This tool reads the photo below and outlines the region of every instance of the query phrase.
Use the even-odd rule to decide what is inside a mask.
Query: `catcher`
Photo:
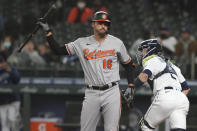
[[[187,96],[186,96],[190,90],[186,81],[182,74],[180,69],[164,57],[160,55],[162,50],[160,43],[155,39],[150,39],[144,41],[140,43],[138,50],[138,60],[139,64],[143,66],[143,70],[134,82],[132,89],[140,87],[143,83],[148,81],[153,91],[154,97],[151,105],[141,121],[140,122],[140,126],[143,131],[152,131],[163,121],[169,117],[170,123],[171,131],[186,131],[186,118],[189,108],[189,102]]]

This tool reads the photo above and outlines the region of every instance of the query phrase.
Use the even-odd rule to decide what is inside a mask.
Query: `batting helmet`
[[[92,19],[93,23],[95,21],[107,22],[111,23],[111,20],[108,13],[103,11],[97,11],[94,15]]]

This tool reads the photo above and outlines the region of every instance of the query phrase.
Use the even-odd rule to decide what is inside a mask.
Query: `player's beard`
[[[100,29],[105,31],[97,31],[97,34],[101,37],[99,38],[104,38],[108,33],[108,28],[106,31],[104,28]]]

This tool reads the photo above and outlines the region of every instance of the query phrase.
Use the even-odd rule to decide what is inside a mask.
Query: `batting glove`
[[[51,32],[51,30],[47,22],[45,22],[47,21],[42,18],[40,18],[37,23],[46,33]]]

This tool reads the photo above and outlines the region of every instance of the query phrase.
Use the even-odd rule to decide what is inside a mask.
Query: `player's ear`
[[[91,22],[92,29],[93,27],[94,29],[95,23],[96,22]]]

